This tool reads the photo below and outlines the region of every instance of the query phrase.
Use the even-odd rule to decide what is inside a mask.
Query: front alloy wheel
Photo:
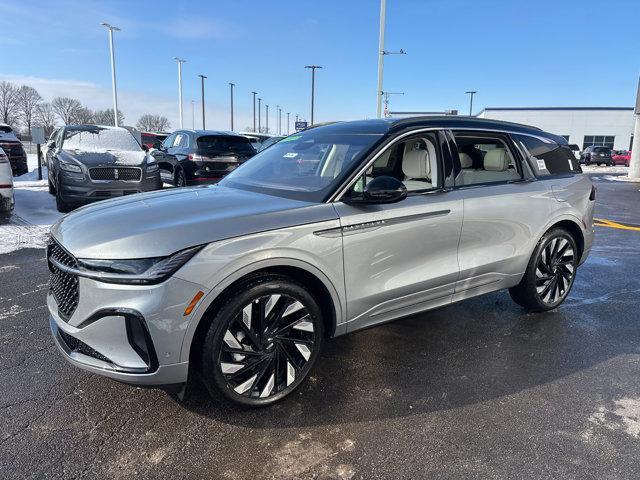
[[[307,375],[315,361],[322,341],[323,327],[319,308],[314,298],[301,286],[280,277],[260,278],[247,290],[223,307],[212,323],[212,329],[217,321],[221,322],[215,332],[209,334],[205,340],[203,378],[208,387],[215,387],[214,395],[221,392],[227,400],[247,406],[264,406],[275,402],[295,390]]]

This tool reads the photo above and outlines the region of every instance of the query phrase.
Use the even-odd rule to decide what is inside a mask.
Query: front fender
[[[279,267],[293,267],[301,269],[313,275],[321,281],[331,296],[335,310],[336,324],[335,335],[344,333],[346,322],[346,300],[345,295],[341,237],[331,238],[314,235],[313,231],[340,226],[337,221],[331,221],[268,232],[217,242],[208,246],[178,272],[179,277],[200,284],[206,288],[205,295],[191,315],[191,319],[186,329],[181,352],[181,361],[188,361],[191,344],[197,328],[207,310],[225,289],[238,280],[254,272],[268,268]]]

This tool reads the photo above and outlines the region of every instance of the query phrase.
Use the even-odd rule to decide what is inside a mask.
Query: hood
[[[165,256],[185,248],[239,236],[298,225],[338,219],[332,205],[298,201],[214,185],[204,187],[178,188],[136,195],[105,201],[84,207],[64,217],[51,228],[51,235],[77,258],[124,259]]]
[[[146,156],[146,152],[142,151],[112,150],[94,151],[88,151],[72,149],[63,149],[61,153],[65,156],[75,160],[88,167],[120,165],[121,166],[140,166],[144,161]]]

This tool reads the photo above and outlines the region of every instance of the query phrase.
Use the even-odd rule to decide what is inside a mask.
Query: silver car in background
[[[592,245],[595,190],[563,138],[521,125],[473,118],[421,117],[334,123],[289,136],[260,153],[214,186],[175,189],[107,201],[62,218],[53,228],[47,258],[51,274],[48,301],[52,334],[61,352],[75,366],[128,383],[150,385],[180,384],[196,373],[214,397],[251,407],[268,405],[292,393],[308,375],[326,339],[505,288],[519,305],[532,312],[557,308],[569,294],[579,266],[586,259]]]
[[[66,212],[78,206],[108,198],[160,189],[162,185],[158,164],[152,155],[147,153],[148,148],[140,144],[127,128],[95,125],[68,125],[59,129],[55,137],[48,142],[47,157],[49,193],[55,196],[57,209],[61,212]]]

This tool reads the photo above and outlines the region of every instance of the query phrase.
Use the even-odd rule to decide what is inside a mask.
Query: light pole
[[[290,112],[287,112],[287,135],[291,134],[290,133]]]
[[[315,70],[319,68],[323,68],[322,66],[314,65],[308,65],[304,68],[311,69],[312,73],[311,99],[311,125],[315,124],[314,123],[314,111],[315,89]]]
[[[261,133],[261,98],[258,98],[258,133]]]
[[[469,94],[470,96],[469,117],[470,116],[472,116],[473,98],[477,91],[466,91],[465,94]]]
[[[202,129],[205,130],[205,98],[204,81],[207,77],[205,75],[201,74],[197,76],[201,78],[201,99],[202,121]]]
[[[256,98],[257,92],[253,91],[251,92],[253,95],[253,131],[255,134],[256,130]]]
[[[178,79],[179,101],[179,122],[180,128],[183,128],[183,111],[182,88],[182,64],[187,61],[178,57],[174,57],[174,59],[178,65]]]
[[[377,118],[381,118],[382,112],[383,82],[384,56],[386,55],[397,54],[403,55],[407,53],[402,49],[397,52],[386,51],[384,48],[385,40],[385,27],[386,5],[386,0],[381,0],[380,7],[379,45],[378,52],[378,67],[377,90]]]
[[[266,111],[265,124],[265,133],[269,134],[269,105],[267,104],[265,104]]]
[[[114,126],[118,127],[118,116],[117,93],[116,81],[115,64],[115,58],[113,38],[113,31],[120,31],[120,29],[105,22],[101,23],[101,25],[106,27],[109,31],[109,38],[110,52],[111,62],[112,84],[113,103],[114,109]]]
[[[234,88],[235,84],[231,82],[229,82],[230,90],[230,121],[231,131],[234,131]]]
[[[278,113],[278,121],[277,123],[278,135],[281,135],[281,109],[279,105],[276,106]]]
[[[380,15],[379,38],[378,61],[377,95],[377,118],[381,118],[383,86],[384,49],[385,26],[386,4],[386,0],[381,0],[380,7]]]
[[[640,178],[640,81],[639,79],[636,101],[636,105],[634,110],[635,118],[634,133],[631,151],[631,156],[629,165],[628,178]]]
[[[389,108],[388,110],[389,102],[389,96],[392,95],[404,95],[404,92],[382,92],[384,97],[384,116],[385,118],[389,116]]]
[[[195,100],[192,99],[191,101],[192,119],[192,129],[195,130]]]

